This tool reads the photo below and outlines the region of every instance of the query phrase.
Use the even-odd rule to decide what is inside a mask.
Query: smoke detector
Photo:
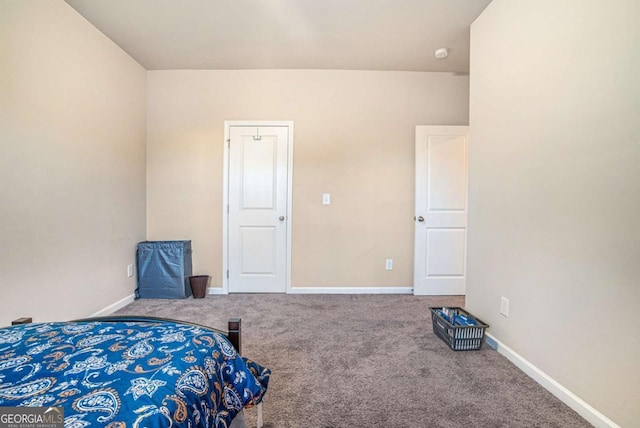
[[[447,57],[448,55],[448,49],[446,48],[440,48],[435,51],[435,57],[438,59],[443,59]]]

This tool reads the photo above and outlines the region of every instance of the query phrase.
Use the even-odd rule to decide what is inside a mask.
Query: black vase
[[[204,298],[206,294],[206,290],[209,279],[209,275],[198,275],[196,276],[190,276],[189,279],[190,284],[193,296],[193,298]]]

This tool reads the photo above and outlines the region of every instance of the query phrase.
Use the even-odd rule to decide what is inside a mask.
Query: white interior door
[[[286,292],[287,268],[287,230],[288,174],[289,128],[285,126],[231,126],[229,130],[228,251],[228,276],[229,292]]]
[[[416,126],[416,183],[414,284],[414,295],[465,295],[466,271],[467,214],[467,164],[468,126]]]

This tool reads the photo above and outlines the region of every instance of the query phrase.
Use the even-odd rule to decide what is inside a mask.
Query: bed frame
[[[228,331],[226,332],[200,324],[167,318],[145,316],[111,315],[113,316],[94,317],[79,319],[70,322],[123,322],[166,321],[199,327],[204,329],[216,331],[226,336],[239,354],[241,355],[241,346],[242,342],[241,337],[241,318],[230,318],[228,321]],[[32,322],[32,318],[24,317],[12,321],[12,325],[27,324]]]

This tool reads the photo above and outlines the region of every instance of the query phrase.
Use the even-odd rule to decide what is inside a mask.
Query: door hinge
[[[227,214],[231,213],[230,212],[230,208],[228,204],[227,206]]]
[[[226,274],[228,280],[229,277],[229,270],[227,268]]]
[[[230,139],[228,139],[226,140],[228,147],[229,149],[230,147]]]

